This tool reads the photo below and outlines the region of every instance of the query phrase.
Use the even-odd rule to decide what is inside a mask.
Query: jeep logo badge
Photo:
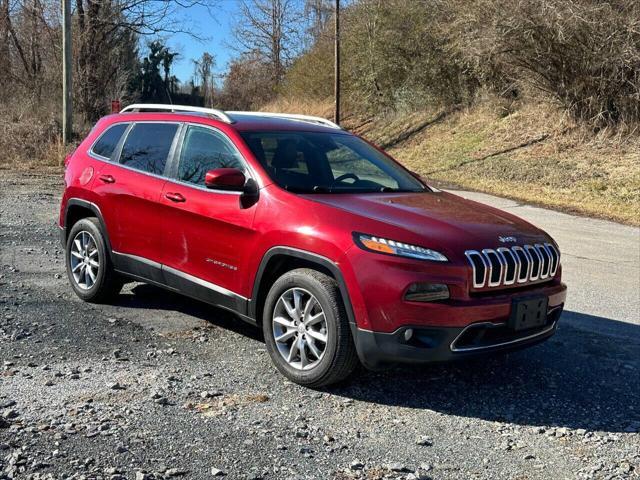
[[[512,236],[499,236],[498,238],[500,242],[505,243],[514,243],[517,241],[516,237]]]

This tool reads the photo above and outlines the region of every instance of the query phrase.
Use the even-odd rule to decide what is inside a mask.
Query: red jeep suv
[[[399,362],[418,363],[450,360],[526,347],[553,336],[566,298],[566,287],[561,281],[560,253],[556,244],[545,232],[508,213],[432,188],[376,147],[324,119],[299,115],[238,112],[164,105],[130,105],[120,113],[103,118],[66,162],[65,187],[59,219],[69,281],[80,299],[101,303],[119,292],[126,281],[146,282],[234,312],[240,318],[261,326],[269,353],[277,368],[292,381],[309,386],[325,385],[345,379],[359,363],[373,369]]]

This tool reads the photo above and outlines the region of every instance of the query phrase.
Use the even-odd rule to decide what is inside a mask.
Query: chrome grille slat
[[[512,249],[518,258],[521,264],[519,269],[517,283],[526,283],[531,275],[532,261],[530,256],[525,249],[519,246],[513,246]],[[522,274],[524,268],[524,276]]]
[[[556,274],[559,264],[559,253],[557,249],[553,245],[549,243],[544,244],[548,251],[551,258],[551,270],[550,275],[552,278]]]
[[[500,285],[502,281],[503,277],[503,265],[499,255],[494,249],[483,249],[482,253],[490,266],[488,278],[488,287],[494,287]],[[497,274],[497,278],[495,281],[494,278],[495,274]]]
[[[496,250],[501,257],[505,267],[503,281],[504,285],[511,285],[515,283],[517,277],[518,263],[514,254],[511,250],[505,247],[501,247]],[[505,254],[508,254],[513,262],[513,274],[509,277],[509,263]]]
[[[529,244],[520,246],[492,248],[477,250],[469,250],[464,253],[472,269],[472,284],[474,289],[487,287],[491,288],[521,284],[549,279],[555,276],[560,264],[560,251],[551,243],[538,243],[533,245]]]
[[[473,283],[474,288],[479,288],[483,287],[486,281],[486,273],[488,269],[488,266],[484,258],[480,252],[472,250],[470,250],[464,253],[472,267]],[[474,263],[473,258],[479,258],[481,262],[483,267],[482,276],[482,280],[480,281],[477,280],[479,271],[479,267]]]
[[[548,252],[544,246],[540,244],[536,244],[535,247],[541,258],[541,262],[540,277],[541,279],[548,278],[550,271],[551,262],[551,258]]]
[[[532,281],[538,280],[540,277],[540,273],[542,262],[539,254],[534,246],[530,245],[525,245],[525,250],[531,258],[532,264],[531,268],[532,268],[529,280]]]

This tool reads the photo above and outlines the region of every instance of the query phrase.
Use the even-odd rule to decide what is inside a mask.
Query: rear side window
[[[190,126],[186,133],[180,157],[178,176],[181,181],[196,184],[203,185],[207,171],[219,168],[236,168],[245,170],[239,155],[226,138],[210,129],[196,126]]]
[[[133,126],[125,141],[119,163],[138,170],[158,175],[162,175],[164,171],[170,149],[178,126],[177,124],[155,123],[140,123]]]
[[[91,151],[94,154],[107,159],[110,159],[123,134],[128,126],[128,124],[117,124],[112,126],[105,131],[94,145]]]

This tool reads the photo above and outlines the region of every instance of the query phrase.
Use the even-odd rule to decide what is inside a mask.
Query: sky
[[[195,33],[198,38],[182,33],[167,35],[163,37],[166,42],[174,51],[178,51],[180,55],[174,62],[173,73],[181,82],[186,82],[193,76],[193,59],[197,59],[206,51],[212,54],[216,60],[215,73],[220,74],[225,72],[229,60],[238,53],[228,46],[233,43],[232,31],[239,2],[235,0],[219,0],[218,5],[210,10],[202,6],[195,6],[184,10],[183,23]]]

